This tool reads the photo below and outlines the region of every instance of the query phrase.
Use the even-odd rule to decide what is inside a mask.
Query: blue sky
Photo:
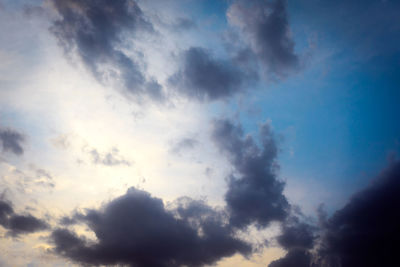
[[[342,205],[347,197],[356,190],[366,185],[387,163],[390,158],[399,152],[399,141],[400,125],[396,123],[400,109],[397,104],[399,97],[398,84],[400,57],[397,47],[392,46],[398,41],[390,26],[390,20],[382,21],[380,16],[368,18],[376,25],[377,30],[359,21],[371,8],[380,6],[386,9],[397,7],[397,3],[372,1],[363,7],[351,2],[347,4],[329,2],[312,5],[306,1],[305,5],[295,2],[288,4],[293,34],[296,41],[296,49],[304,53],[307,58],[302,70],[286,80],[266,84],[260,84],[257,93],[247,99],[243,96],[239,105],[235,104],[224,113],[240,112],[240,118],[248,131],[254,131],[259,121],[267,118],[272,120],[274,128],[284,136],[282,159],[282,173],[301,183],[301,179],[310,179],[323,188],[327,188],[334,193],[327,197],[328,205]],[[334,18],[341,13],[347,16],[344,21]],[[318,16],[318,12],[325,9],[331,12]]]

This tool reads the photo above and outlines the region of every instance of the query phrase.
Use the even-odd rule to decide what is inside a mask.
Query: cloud
[[[298,223],[295,228],[284,227],[284,232],[278,239],[278,243],[284,248],[289,250],[288,254],[283,258],[271,263],[269,267],[313,266],[330,267],[334,266],[347,267],[361,266],[365,267],[382,266],[400,266],[400,260],[397,255],[397,245],[400,240],[400,234],[398,230],[400,199],[400,160],[393,163],[367,188],[355,194],[343,208],[338,210],[329,218],[322,216],[321,226],[318,230],[319,238],[315,240],[314,246],[311,237],[311,227]]]
[[[22,155],[24,151],[22,144],[23,143],[25,139],[23,135],[15,130],[9,129],[0,128],[0,141],[2,146],[2,150],[7,152],[8,151],[9,151],[17,155]]]
[[[238,253],[247,254],[251,252],[250,245],[234,237],[233,232],[225,222],[223,213],[212,209],[203,202],[192,200],[188,198],[181,198],[174,203],[175,209],[169,212],[165,207],[161,199],[152,197],[146,192],[131,187],[126,194],[111,201],[99,210],[88,210],[86,214],[75,216],[92,230],[97,238],[97,242],[90,242],[67,229],[55,229],[51,236],[55,246],[55,252],[76,262],[82,264],[106,265],[123,264],[134,266],[200,266],[214,263],[220,259]]]
[[[299,63],[299,59],[294,50],[294,41],[291,39],[285,0],[263,1],[262,0],[244,1],[239,0],[234,2],[229,8],[227,12],[227,17],[230,24],[237,27],[240,31],[243,40],[248,43],[252,51],[263,64],[271,75],[279,77],[284,77],[298,67]]]
[[[39,192],[43,193],[52,191],[56,187],[55,181],[51,174],[47,171],[43,169],[39,168],[32,164],[29,167],[29,169],[21,169],[13,165],[6,162],[0,162],[0,173],[2,174],[0,177],[0,187],[6,188],[11,190],[17,193],[25,195],[34,192]]]
[[[277,238],[278,244],[283,248],[288,251],[286,255],[282,258],[272,262],[267,266],[272,267],[312,267],[311,263],[313,259],[313,257],[309,250],[313,248],[315,244],[316,236],[316,228],[308,223],[301,221],[299,217],[292,214],[282,225],[282,232]]]
[[[335,266],[339,264],[344,267],[353,266],[399,266],[400,260],[397,255],[397,245],[400,240],[400,233],[398,230],[400,217],[398,213],[400,205],[400,161],[395,162],[387,169],[366,189],[354,195],[345,207],[337,211],[325,224],[326,225],[318,252],[319,263],[322,266]]]
[[[8,217],[9,215],[13,213],[13,209],[9,203],[2,200],[0,200],[0,224],[3,225],[7,223]]]
[[[29,183],[39,186],[54,188],[55,187],[54,180],[51,174],[48,172],[42,169],[35,169],[35,176],[30,178],[29,180],[29,176],[25,176],[24,181],[25,179],[25,183],[24,186],[28,187],[29,185]]]
[[[8,235],[14,236],[18,236],[22,234],[27,234],[39,231],[48,229],[48,224],[42,220],[38,219],[30,214],[25,215],[15,214],[11,204],[3,200],[0,200],[0,225],[4,227],[4,228],[8,230]]]
[[[274,137],[268,124],[262,124],[259,131],[261,148],[257,145],[252,136],[244,136],[241,127],[233,124],[227,120],[215,120],[213,124],[213,132],[212,136],[214,141],[221,151],[225,153],[236,171],[229,177],[228,189],[225,198],[230,216],[230,223],[236,227],[244,227],[254,222],[257,226],[264,227],[273,221],[281,221],[286,218],[289,205],[287,200],[283,194],[284,183],[277,178],[278,165],[276,161],[277,151],[277,147]]]
[[[180,70],[169,78],[169,84],[174,87],[183,94],[189,97],[200,100],[216,100],[228,97],[241,90],[250,77],[233,64],[228,60],[221,60],[216,58],[206,49],[198,47],[192,47],[182,53],[182,62]]]
[[[100,154],[96,149],[93,149],[88,152],[90,154],[93,163],[108,166],[115,166],[120,165],[131,166],[132,162],[125,159],[121,156],[119,155],[119,151],[117,148],[113,148],[112,150],[104,154]]]
[[[67,52],[76,51],[80,58],[86,66],[95,76],[101,82],[106,82],[110,80],[120,81],[127,90],[127,91],[136,95],[146,95],[158,100],[162,99],[162,88],[154,79],[147,80],[138,63],[133,59],[123,52],[121,48],[128,33],[136,33],[140,30],[149,32],[153,31],[151,23],[147,21],[142,11],[135,1],[131,0],[118,0],[112,1],[102,0],[98,1],[84,0],[51,0],[54,7],[60,16],[52,25],[51,31],[57,38]]]
[[[282,229],[282,234],[277,237],[277,240],[280,246],[287,250],[306,249],[311,249],[314,245],[315,238],[316,238],[314,233],[315,229],[311,225],[304,222],[300,222],[297,218],[292,218],[294,219],[289,220],[283,224]]]
[[[310,253],[308,251],[302,250],[291,250],[291,251],[287,253],[285,257],[272,262],[267,266],[272,267],[311,267],[311,261],[312,257]]]
[[[199,143],[195,138],[187,137],[185,137],[171,144],[170,152],[174,153],[179,155],[181,151],[182,151],[195,148]]]

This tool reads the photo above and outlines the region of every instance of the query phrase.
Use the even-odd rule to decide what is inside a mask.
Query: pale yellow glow
[[[242,256],[238,255],[225,259],[218,263],[217,267],[230,267],[234,266],[247,267],[263,267],[268,266],[268,264],[277,259],[281,258],[285,253],[282,249],[278,248],[266,248],[261,252],[263,253],[255,254],[252,258],[248,259],[247,259]]]

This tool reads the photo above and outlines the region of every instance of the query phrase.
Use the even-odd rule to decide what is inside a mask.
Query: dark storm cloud
[[[242,89],[251,77],[243,72],[229,61],[220,60],[213,57],[211,53],[205,49],[198,47],[192,47],[185,51],[182,56],[182,62],[180,70],[169,78],[169,83],[180,91],[184,95],[200,100],[215,100],[230,96]]]
[[[181,198],[176,202],[174,211],[168,211],[164,206],[162,200],[152,197],[146,192],[131,187],[126,194],[108,203],[102,210],[88,210],[86,214],[78,216],[80,221],[86,223],[95,234],[98,241],[94,243],[87,240],[66,229],[57,229],[52,234],[52,239],[55,245],[55,252],[80,264],[108,265],[119,264],[126,264],[132,266],[201,266],[214,263],[220,259],[238,253],[247,254],[251,252],[251,247],[246,243],[234,237],[230,228],[223,220],[224,214],[208,207],[205,203],[185,198]]]
[[[297,218],[294,222],[287,222],[283,224],[282,229],[282,234],[276,239],[281,247],[287,250],[300,249],[311,249],[314,245],[315,235],[314,233],[315,229],[310,225],[304,222],[299,222]]]
[[[267,266],[270,267],[312,267],[311,262],[312,258],[311,254],[307,251],[303,250],[292,250],[287,253],[285,257],[272,262]]]
[[[400,234],[399,227],[400,217],[398,213],[400,209],[400,161],[392,163],[368,188],[354,195],[344,207],[336,212],[327,220],[325,215],[321,217],[323,221],[318,232],[319,237],[312,247],[312,229],[306,225],[298,224],[293,228],[284,228],[283,233],[277,240],[280,245],[289,251],[286,256],[270,264],[269,267],[315,266],[322,267],[348,267],[361,266],[365,267],[386,266],[400,266],[400,260],[398,256],[398,245],[400,241]]]
[[[21,234],[26,234],[44,230],[48,228],[48,224],[45,222],[29,214],[25,215],[15,214],[11,204],[3,200],[0,200],[0,225],[4,227],[4,228],[8,230],[7,234],[13,236],[17,236]]]
[[[398,256],[398,245],[400,241],[400,234],[399,227],[400,217],[399,213],[400,207],[400,161],[394,163],[378,177],[370,187],[353,196],[347,205],[343,208],[339,210],[326,222],[326,226],[318,253],[320,266],[339,266],[343,267],[360,266],[370,267],[375,266],[400,266],[400,259]]]
[[[92,149],[89,153],[92,159],[92,163],[99,164],[107,166],[116,166],[120,165],[131,166],[132,162],[125,159],[120,155],[119,156],[119,151],[117,148],[113,148],[108,152],[104,154],[100,154],[96,149]]]
[[[24,141],[24,136],[20,133],[14,130],[10,129],[5,129],[0,127],[0,142],[2,146],[2,150],[7,152],[8,151],[9,151],[17,155],[19,155],[23,154],[24,150],[23,149],[22,144]]]
[[[227,14],[229,22],[239,28],[242,35],[242,39],[249,43],[252,51],[263,64],[271,74],[280,77],[285,76],[289,73],[297,68],[299,64],[299,59],[294,50],[294,41],[291,39],[285,0],[263,1],[264,0],[242,1],[240,0],[233,3],[229,8]]]
[[[230,177],[228,185],[228,190],[225,196],[228,211],[230,214],[230,223],[236,227],[244,227],[254,222],[258,226],[263,227],[267,226],[270,222],[284,220],[287,215],[289,205],[283,193],[284,183],[278,180],[277,176],[278,166],[276,160],[277,152],[277,148],[274,137],[268,124],[263,124],[259,130],[261,149],[251,136],[244,136],[241,127],[233,124],[227,120],[215,120],[214,124],[212,137],[216,144],[227,156],[236,171]]]
[[[309,224],[300,220],[297,216],[290,216],[282,225],[282,233],[277,238],[278,243],[281,247],[287,251],[287,254],[282,258],[272,262],[269,265],[269,267],[311,267],[312,255],[309,250],[313,248],[315,244],[316,235],[315,233],[317,229]]]
[[[58,39],[67,52],[75,50],[88,68],[96,77],[100,82],[105,82],[109,79],[115,79],[122,82],[125,87],[129,92],[137,94],[146,94],[156,99],[162,98],[161,86],[155,81],[147,81],[140,68],[140,65],[118,48],[123,45],[124,34],[131,33],[135,33],[139,30],[152,31],[152,25],[146,20],[142,11],[135,1],[131,0],[112,0],[114,1],[100,0],[95,1],[89,0],[50,0],[61,17],[53,23],[51,30]]]

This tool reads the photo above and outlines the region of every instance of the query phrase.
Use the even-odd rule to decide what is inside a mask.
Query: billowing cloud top
[[[268,124],[263,124],[260,128],[260,141],[262,145],[261,150],[251,136],[244,136],[242,129],[238,126],[233,125],[230,121],[222,120],[218,120],[214,122],[213,138],[219,148],[226,153],[236,172],[231,175],[228,186],[228,190],[225,196],[228,209],[231,214],[231,223],[237,227],[243,227],[255,222],[260,226],[267,226],[270,222],[283,220],[286,216],[289,205],[284,195],[282,194],[284,185],[277,177],[277,172],[278,166],[276,162],[277,148],[275,141]]]
[[[56,246],[55,250],[62,255],[83,264],[105,265],[126,264],[133,266],[201,266],[214,263],[222,257],[226,257],[238,252],[244,254],[250,253],[251,249],[250,245],[234,237],[232,231],[225,223],[224,215],[212,209],[203,203],[189,199],[180,199],[176,211],[177,216],[165,209],[162,200],[151,197],[148,193],[131,187],[125,195],[113,200],[100,210],[89,210],[85,215],[76,215],[83,223],[87,224],[96,235],[98,241],[94,243],[86,241],[67,229],[56,229],[52,234],[52,238]]]
[[[205,49],[197,47],[192,47],[184,52],[182,58],[182,69],[174,75],[170,77],[170,82],[172,86],[176,86],[182,93],[188,96],[202,100],[211,100],[229,97],[241,89],[246,79],[245,75],[239,68],[234,66],[231,62],[216,59]]]
[[[269,267],[291,267],[295,265],[304,267],[317,266],[325,267],[336,266],[350,267],[355,266],[394,266],[400,263],[396,253],[396,243],[400,238],[398,228],[399,215],[396,211],[400,206],[398,195],[400,191],[400,161],[395,161],[367,188],[355,194],[343,208],[336,211],[331,218],[322,221],[319,229],[313,229],[304,224],[300,224],[297,228],[285,227],[284,232],[278,239],[280,244],[289,251],[285,257],[270,264]],[[318,242],[313,243],[312,235],[314,230],[319,236]]]

